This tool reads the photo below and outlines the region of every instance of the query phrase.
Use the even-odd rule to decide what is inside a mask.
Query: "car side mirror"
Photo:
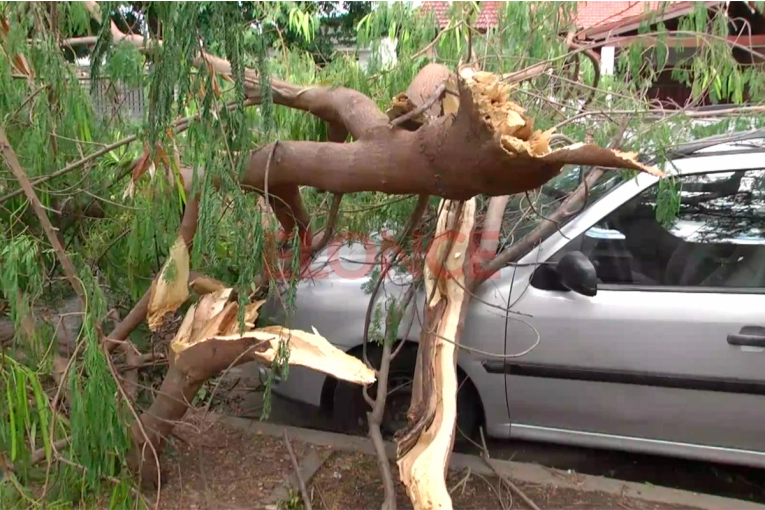
[[[567,289],[583,295],[592,297],[597,294],[598,279],[596,269],[588,257],[581,252],[577,251],[572,251],[563,256],[557,264],[555,268],[560,284]]]

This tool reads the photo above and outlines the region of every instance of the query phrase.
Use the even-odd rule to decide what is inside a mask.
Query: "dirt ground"
[[[248,433],[234,427],[214,421],[201,410],[188,413],[182,425],[176,426],[173,436],[164,457],[160,510],[245,510],[265,508],[269,496],[294,470],[284,441],[280,438]],[[312,448],[320,452],[326,448],[290,441],[299,463]]]
[[[275,502],[272,494],[294,471],[283,439],[250,433],[204,416],[202,410],[188,414],[183,425],[179,425],[168,449],[163,467],[164,477],[160,508],[164,510],[296,510],[303,508],[299,492],[293,491]],[[332,451],[325,447],[310,445],[292,440],[292,445],[299,463],[314,449],[320,458],[328,458],[308,484],[313,508],[319,510],[347,510],[380,508],[383,495],[382,486],[375,458],[366,454]],[[677,510],[683,507],[647,503],[629,498],[543,486],[518,485],[542,510],[574,508],[578,509]],[[497,479],[466,472],[451,472],[447,480],[455,509],[522,509],[529,508]],[[402,485],[397,483],[398,504],[400,509],[411,508]]]
[[[330,510],[367,509],[379,508],[383,499],[382,485],[375,458],[364,454],[335,452],[311,482],[312,507]],[[524,509],[529,507],[510,491],[498,479],[465,472],[450,472],[447,483],[455,509],[466,510],[509,509]],[[583,492],[566,489],[557,489],[547,486],[534,486],[515,484],[542,510],[561,509],[583,509],[678,510],[683,507],[647,503],[629,498],[615,497],[602,493]],[[397,482],[398,509],[412,509],[402,484]],[[395,476],[396,465],[392,464]]]

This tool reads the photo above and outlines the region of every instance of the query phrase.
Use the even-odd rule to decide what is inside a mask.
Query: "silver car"
[[[471,303],[459,355],[458,428],[471,435],[479,425],[493,438],[514,438],[580,446],[615,449],[765,467],[765,252],[765,146],[762,131],[727,139],[697,143],[678,150],[663,168],[675,177],[660,181],[647,173],[628,180],[614,176],[594,190],[585,209],[529,253],[484,283]],[[296,328],[315,328],[337,346],[359,358],[369,294],[361,287],[369,280],[375,249],[358,244],[331,247],[314,262],[317,277],[303,281],[297,290],[296,315],[288,319],[272,306],[276,319]],[[361,430],[367,408],[358,386],[342,383],[311,370],[292,367],[286,380],[274,385],[276,395],[323,408],[344,431]],[[386,425],[391,433],[405,418],[420,326],[415,318],[404,347],[393,363]],[[404,291],[407,274],[394,274],[386,284],[380,303]],[[576,169],[570,169],[552,187],[576,181]],[[379,347],[368,346],[370,362],[379,363]],[[586,284],[588,271],[598,275],[594,289]],[[398,337],[404,339],[410,314],[402,322]],[[422,311],[423,294],[416,307]]]

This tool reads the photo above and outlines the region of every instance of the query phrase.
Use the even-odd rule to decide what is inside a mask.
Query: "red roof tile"
[[[615,22],[644,14],[649,10],[658,9],[660,1],[579,1],[577,7],[576,25],[580,29],[586,29]],[[497,25],[499,5],[503,2],[487,1],[489,2],[481,2],[481,9],[475,25],[478,28],[487,28]],[[453,2],[447,1],[424,1],[421,8],[426,11],[434,12],[440,26],[445,27],[449,19],[448,12]],[[689,2],[668,2],[674,4],[688,3]]]
[[[652,10],[659,8],[661,2],[655,1],[650,1],[646,2],[638,1],[616,1],[610,2],[600,1],[596,2],[592,1],[587,1],[583,2],[578,2],[576,23],[578,28],[585,29],[594,27],[598,25],[619,21],[629,17],[642,15]]]

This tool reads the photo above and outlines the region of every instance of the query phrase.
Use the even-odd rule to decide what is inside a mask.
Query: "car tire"
[[[338,381],[334,394],[332,418],[335,426],[339,432],[356,435],[365,435],[367,431],[367,413],[372,410],[364,398],[361,386],[343,381]],[[464,441],[464,435],[473,438],[477,432],[480,420],[480,404],[477,391],[470,380],[460,373],[459,379],[457,426],[459,430],[455,432],[455,441]],[[396,396],[391,387],[387,402],[382,435],[390,437],[394,431],[406,424],[406,414],[411,396],[411,389]],[[389,372],[389,381],[409,379],[411,385],[416,364],[417,349],[405,347],[393,360]],[[383,350],[377,345],[368,347],[368,358],[373,367],[379,367]],[[369,396],[375,398],[377,385],[373,384],[369,389]],[[358,352],[353,354],[361,359],[362,353]],[[391,412],[395,413],[391,419]]]

